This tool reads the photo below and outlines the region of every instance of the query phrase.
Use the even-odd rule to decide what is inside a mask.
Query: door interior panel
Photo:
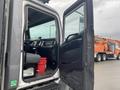
[[[61,69],[65,69],[62,71],[68,71],[66,72],[77,70],[82,70],[82,39],[80,38],[73,40],[69,42],[65,42],[61,47],[61,60],[60,58],[61,62]],[[78,67],[79,64],[80,67]],[[73,66],[74,64],[74,68]]]

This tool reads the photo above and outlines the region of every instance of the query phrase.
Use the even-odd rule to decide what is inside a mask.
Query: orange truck
[[[95,36],[94,47],[94,53],[95,61],[99,61],[98,62],[107,60],[108,59],[115,59],[119,60],[120,58],[120,41],[119,40],[115,40],[107,38],[103,38],[99,36]]]

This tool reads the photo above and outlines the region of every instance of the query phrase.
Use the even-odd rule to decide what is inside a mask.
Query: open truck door
[[[94,82],[94,71],[93,66],[94,68],[93,48],[93,35],[94,37],[93,28],[93,15],[92,8],[93,10],[92,4],[92,0],[77,0],[75,3],[64,12],[63,27],[63,40],[62,44],[60,48],[60,74],[63,81],[64,82],[70,87],[74,90],[93,90]]]

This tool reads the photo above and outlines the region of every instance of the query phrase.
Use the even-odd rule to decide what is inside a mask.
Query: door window
[[[116,49],[120,49],[120,47],[119,43],[115,43],[115,47]]]
[[[85,18],[84,11],[84,6],[82,6],[75,11],[70,14],[71,15],[66,16],[65,21],[65,38],[66,38],[71,34],[83,32],[84,28],[84,23],[85,25],[84,20],[84,16]]]
[[[108,50],[112,52],[114,52],[115,48],[115,44],[111,42],[108,42],[108,47],[109,49]]]

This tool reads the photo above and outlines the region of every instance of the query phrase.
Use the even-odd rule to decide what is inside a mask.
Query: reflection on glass
[[[35,26],[30,28],[30,37],[32,40],[39,39],[41,36],[42,39],[51,38],[55,38],[56,36],[56,30],[55,21],[56,20],[45,23],[44,24]]]
[[[75,33],[79,33],[84,30],[84,6],[81,6],[81,7],[69,15],[65,18],[65,37],[66,39],[68,35]]]

